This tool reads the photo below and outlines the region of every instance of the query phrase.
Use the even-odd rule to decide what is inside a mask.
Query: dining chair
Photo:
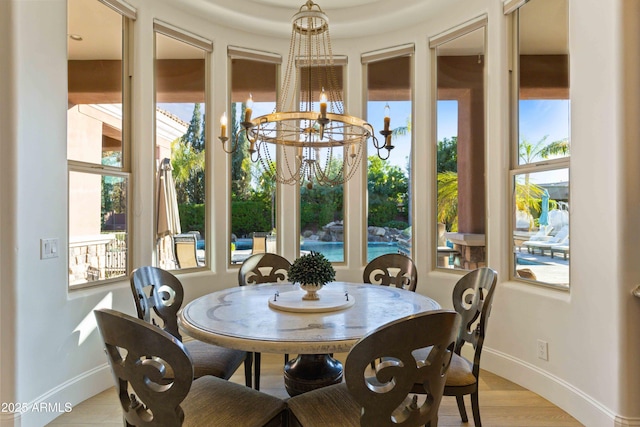
[[[345,362],[345,382],[298,395],[288,400],[290,426],[318,427],[403,426],[422,426],[437,427],[438,409],[442,398],[446,374],[451,362],[461,315],[452,310],[437,310],[408,316],[384,325],[363,337],[351,349]],[[416,395],[411,393],[414,383],[420,383],[427,396],[420,404]],[[368,368],[372,360],[383,358],[384,362],[376,366],[375,376],[367,377]],[[415,350],[432,346],[425,359],[415,359]]]
[[[194,370],[189,352],[182,342],[171,334],[144,321],[111,309],[99,309],[94,311],[98,327],[105,346],[105,351],[115,379],[115,386],[123,412],[125,426],[174,427],[183,426],[203,426],[216,427],[239,426],[251,427],[260,426],[280,426],[286,419],[286,403],[280,399],[214,376],[206,376],[194,380]]]
[[[177,314],[183,302],[184,294],[182,285],[178,278],[168,271],[152,266],[144,266],[133,271],[130,280],[131,289],[134,299],[138,318],[161,328],[182,342],[182,337],[178,331]],[[229,379],[243,362],[245,367],[245,379],[247,387],[251,387],[251,371],[252,359],[250,354],[244,351],[226,348],[193,339],[184,343],[192,358],[196,379],[209,374],[224,379]]]
[[[370,261],[366,266],[363,273],[363,279],[365,283],[378,284],[388,286],[393,285],[393,286],[415,292],[418,280],[417,273],[417,269],[411,258],[405,255],[397,253],[391,253],[379,256]]]
[[[461,316],[460,328],[456,342],[455,350],[447,377],[444,392],[444,396],[455,396],[462,421],[468,422],[463,396],[470,394],[475,427],[481,427],[481,423],[478,392],[480,369],[480,360],[489,316],[497,280],[497,273],[490,268],[482,267],[468,273],[458,280],[453,291],[453,302],[454,308]],[[474,348],[473,363],[461,355],[462,349],[466,343],[470,343]],[[414,388],[414,393],[422,393],[420,385],[416,384]]]
[[[292,264],[285,258],[277,254],[269,253],[258,253],[250,256],[242,263],[238,273],[238,282],[239,286],[266,283],[272,283],[287,281],[288,270]],[[251,356],[254,361],[255,380],[254,385],[256,390],[259,390],[260,385],[261,357],[261,353],[257,352]],[[289,359],[289,354],[284,354],[284,363],[286,364]]]

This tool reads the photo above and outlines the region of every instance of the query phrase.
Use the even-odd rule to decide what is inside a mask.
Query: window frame
[[[442,272],[457,274],[463,274],[471,270],[460,268],[448,268],[444,266],[438,266],[438,176],[437,169],[438,147],[438,59],[438,48],[446,43],[468,35],[478,30],[483,29],[483,55],[485,63],[483,69],[483,88],[484,158],[483,166],[484,172],[483,184],[484,188],[485,215],[484,228],[484,265],[488,265],[489,256],[488,237],[490,230],[489,226],[488,179],[488,131],[489,127],[487,122],[488,106],[488,68],[487,64],[488,52],[488,29],[489,23],[487,14],[482,14],[433,36],[428,39],[428,45],[431,56],[431,90],[432,96],[430,100],[431,110],[431,147],[433,159],[433,176],[432,189],[434,200],[430,214],[433,222],[432,229],[433,236],[430,240],[432,270]]]
[[[275,70],[276,78],[274,90],[275,94],[274,104],[277,105],[279,97],[282,59],[281,55],[276,53],[248,48],[237,46],[227,45],[227,97],[225,101],[225,110],[229,124],[227,128],[229,133],[233,127],[231,123],[231,111],[233,107],[233,81],[233,60],[238,59],[252,61],[262,62],[275,65]],[[231,240],[233,220],[232,203],[232,194],[231,190],[232,182],[232,154],[228,154],[226,160],[228,167],[228,183],[227,226],[228,228],[225,234],[226,248],[225,252],[227,261],[227,266],[231,268],[240,268],[241,262],[233,263],[231,245],[233,242]],[[280,205],[281,191],[281,184],[275,182],[275,198],[273,205],[277,212]],[[276,246],[275,254],[282,254],[281,238],[276,234],[275,242]],[[280,150],[276,150],[275,155],[276,163],[279,159],[280,155]],[[275,227],[278,229],[279,218],[275,216]],[[226,144],[232,144],[232,135],[228,135],[230,140]]]
[[[510,160],[508,176],[509,180],[509,243],[509,253],[515,255],[509,257],[509,279],[520,282],[553,289],[569,291],[571,286],[571,261],[567,264],[568,272],[568,284],[563,284],[546,282],[521,277],[516,274],[516,244],[512,234],[516,231],[516,222],[514,210],[516,203],[516,177],[521,175],[539,173],[566,169],[568,174],[568,181],[569,201],[571,190],[571,152],[562,157],[553,159],[543,159],[533,162],[520,164],[519,160],[520,152],[520,107],[520,8],[532,0],[504,0],[503,5],[503,12],[509,19],[511,33],[509,38],[510,52],[509,62],[510,70],[510,121],[509,144]],[[571,83],[569,74],[568,89],[569,115],[568,139],[571,144]],[[570,58],[570,43],[567,39],[567,62]],[[566,21],[567,33],[569,33],[570,23]],[[571,1],[566,0],[568,10]],[[568,65],[570,73],[570,62]]]
[[[404,57],[409,57],[409,67],[410,97],[411,107],[410,111],[412,126],[415,118],[415,42],[399,45],[366,52],[361,55],[362,75],[363,110],[367,121],[370,121],[368,114],[369,94],[369,64]],[[361,262],[365,265],[369,262],[368,227],[369,213],[368,168],[368,156],[375,154],[368,151],[370,143],[368,140],[363,163],[363,191],[365,195],[365,207],[362,222],[362,233],[365,238],[361,241],[363,258]],[[415,132],[411,131],[410,139],[409,173],[408,180],[408,213],[409,227],[413,228],[413,224],[415,200],[414,182],[415,150]],[[409,249],[409,256],[413,257],[415,253],[415,247],[412,237]]]
[[[121,15],[122,27],[122,55],[121,59],[122,85],[122,121],[121,125],[122,161],[120,167],[69,159],[67,155],[67,252],[68,256],[67,265],[69,269],[71,258],[70,254],[72,237],[70,233],[70,216],[71,206],[69,182],[72,173],[84,173],[101,176],[113,176],[125,178],[127,183],[126,192],[126,218],[127,222],[126,239],[126,263],[124,275],[117,277],[75,284],[71,283],[69,274],[67,277],[67,285],[69,292],[119,282],[127,278],[131,271],[132,263],[132,249],[131,222],[133,209],[131,193],[133,175],[131,167],[132,124],[132,103],[133,51],[132,47],[134,22],[137,18],[136,9],[119,0],[94,0],[108,7],[115,12]],[[67,52],[67,63],[70,57]]]
[[[156,74],[157,46],[157,35],[169,38],[203,51],[204,67],[203,81],[204,85],[204,128],[204,148],[205,154],[204,158],[205,166],[204,182],[205,206],[204,223],[205,228],[203,237],[208,244],[205,243],[205,253],[204,264],[195,267],[177,268],[170,270],[177,272],[187,272],[207,270],[211,268],[211,261],[213,252],[211,234],[211,204],[209,194],[211,193],[209,189],[212,173],[212,163],[208,151],[213,149],[211,135],[212,127],[211,104],[211,90],[210,79],[212,55],[214,47],[213,42],[198,35],[158,19],[153,19],[153,56],[154,64],[153,129],[154,153],[156,152],[157,142],[157,88],[158,78]],[[157,235],[154,244],[153,256],[154,264],[158,262]],[[158,189],[154,183],[154,207],[157,207]],[[158,216],[154,209],[154,230],[157,230]],[[157,167],[154,172],[157,174]],[[181,232],[186,233],[187,229]]]

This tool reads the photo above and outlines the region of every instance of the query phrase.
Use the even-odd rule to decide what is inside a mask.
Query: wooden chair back
[[[160,327],[178,339],[182,340],[177,323],[177,314],[183,303],[184,293],[181,283],[177,277],[165,270],[151,266],[143,266],[131,272],[130,283],[139,320],[140,319]]]
[[[388,286],[392,285],[398,288],[401,288],[415,292],[418,279],[416,266],[410,257],[405,255],[392,253],[393,254],[385,254],[378,257],[369,262],[366,266],[363,273],[363,279],[365,283],[378,284]]]
[[[452,310],[439,310],[409,316],[387,324],[370,333],[356,343],[347,356],[345,370],[345,378],[348,389],[353,397],[362,407],[360,424],[364,426],[374,426],[379,427],[405,425],[410,426],[437,426],[438,410],[444,390],[447,371],[450,365],[460,321],[460,316]],[[415,383],[422,384],[427,397],[422,404],[418,404],[417,396],[410,394]],[[417,360],[412,352],[427,347],[433,347],[424,360]],[[376,366],[375,377],[370,377],[366,371],[372,361],[382,359]]]
[[[127,426],[181,426],[184,419],[184,413],[180,405],[187,395],[192,385],[193,371],[191,361],[181,342],[170,334],[141,320],[110,309],[100,309],[94,311],[98,327],[105,345],[105,350],[114,376],[116,388]],[[166,376],[167,372],[172,372],[171,377]]]
[[[473,365],[473,375],[478,378],[480,366],[480,358],[486,331],[487,324],[490,313],[497,280],[497,272],[487,267],[483,267],[472,271],[463,276],[456,284],[453,291],[453,302],[454,308],[461,316],[461,325],[456,344],[455,352],[459,355],[464,344],[468,342],[474,347],[475,351]]]
[[[288,270],[292,264],[287,259],[279,255],[270,253],[261,253],[252,255],[244,261],[239,270],[238,277],[238,284],[241,286],[252,284],[269,283],[274,282],[287,281]]]

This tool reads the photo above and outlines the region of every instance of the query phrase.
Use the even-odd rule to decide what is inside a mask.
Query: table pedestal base
[[[315,389],[342,382],[343,376],[343,367],[341,362],[335,359],[330,354],[300,354],[294,359],[285,364],[284,371],[284,381],[286,390],[290,396],[298,395]]]

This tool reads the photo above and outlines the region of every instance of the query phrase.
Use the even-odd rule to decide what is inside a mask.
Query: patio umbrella
[[[541,213],[539,219],[539,225],[541,226],[545,226],[549,224],[549,220],[548,216],[549,210],[549,194],[548,190],[544,189],[541,202]]]
[[[159,239],[165,236],[173,235],[181,233],[180,221],[175,186],[172,175],[172,169],[170,159],[164,158],[161,163],[158,171],[157,186],[157,238]]]

